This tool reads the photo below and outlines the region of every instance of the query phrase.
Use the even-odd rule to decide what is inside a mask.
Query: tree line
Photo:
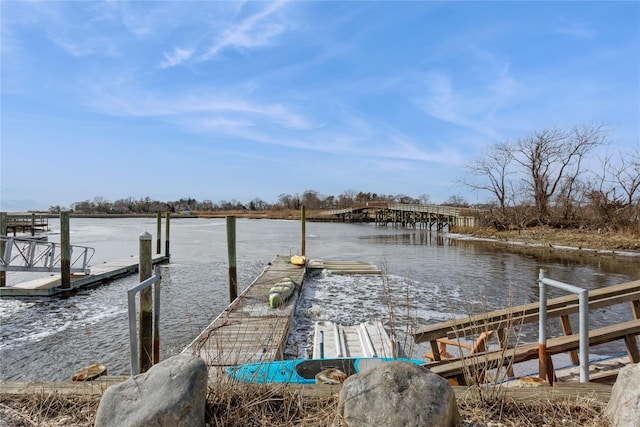
[[[485,222],[499,229],[520,228],[536,225],[547,225],[555,227],[590,227],[620,229],[629,227],[640,233],[640,150],[638,146],[629,150],[594,157],[597,148],[608,144],[607,137],[610,132],[603,124],[562,129],[545,129],[516,140],[499,143],[486,147],[481,157],[465,165],[468,174],[459,181],[463,186],[491,195],[490,207],[483,215]]]
[[[324,195],[315,190],[307,190],[303,193],[288,194],[284,193],[279,195],[277,202],[269,203],[259,198],[255,198],[246,204],[234,199],[215,202],[209,200],[199,201],[193,198],[184,198],[174,201],[158,201],[147,197],[136,199],[130,197],[121,199],[111,202],[102,197],[96,197],[92,200],[88,200],[72,203],[68,208],[57,205],[49,207],[50,213],[58,213],[65,210],[85,214],[134,214],[196,212],[229,211],[238,211],[242,210],[259,211],[274,209],[292,209],[296,210],[303,206],[309,209],[324,209],[349,207],[356,203],[361,203],[369,201],[385,201],[412,204],[430,204],[430,195],[424,194],[415,199],[404,194],[388,195],[367,192],[348,190],[337,196],[329,195]],[[456,206],[469,206],[463,196],[451,195],[444,204]]]

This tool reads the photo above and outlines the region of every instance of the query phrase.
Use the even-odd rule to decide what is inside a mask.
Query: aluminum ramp
[[[328,358],[365,357],[395,357],[392,343],[381,321],[368,321],[358,325],[348,326],[329,321],[317,321],[315,324],[313,354],[313,359]]]

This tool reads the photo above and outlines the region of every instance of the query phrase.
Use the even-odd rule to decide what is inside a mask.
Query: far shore
[[[577,229],[566,228],[558,229],[542,226],[522,229],[501,231],[491,228],[470,228],[453,230],[444,234],[450,239],[484,242],[498,245],[533,249],[533,248],[569,251],[577,251],[593,255],[612,256],[640,256],[640,227],[634,232],[620,232],[605,230]],[[187,212],[171,213],[171,219],[188,218],[214,218],[219,219],[228,216],[234,216],[238,218],[259,219],[300,220],[300,210],[290,209],[270,209],[268,210],[245,210],[223,211]],[[157,213],[99,214],[89,214],[77,212],[71,212],[70,217],[82,218],[155,218]],[[331,219],[319,215],[320,211],[308,210],[305,217],[309,221],[331,221]],[[36,215],[57,218],[58,214],[47,212],[36,213]],[[32,213],[23,213],[11,212],[10,215],[31,215]]]

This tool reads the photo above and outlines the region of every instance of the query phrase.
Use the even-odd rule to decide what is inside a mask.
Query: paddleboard
[[[397,361],[411,362],[422,366],[425,362],[421,360],[404,358],[337,358],[335,359],[300,359],[253,363],[239,365],[225,369],[227,373],[231,378],[241,382],[260,383],[281,383],[304,384],[313,384],[318,382],[335,383],[341,382],[346,378],[356,373],[364,371],[372,367],[386,362]]]

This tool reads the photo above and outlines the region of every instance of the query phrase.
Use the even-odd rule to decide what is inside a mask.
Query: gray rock
[[[95,421],[95,427],[134,427],[138,426],[181,427],[204,426],[208,376],[206,363],[200,358],[192,355],[177,355],[155,365],[145,373],[136,376],[119,384],[109,387],[101,398]]]
[[[640,427],[640,363],[625,366],[620,370],[616,381],[612,389],[611,397],[604,412],[611,421],[613,427]]]
[[[448,381],[426,369],[410,362],[390,362],[383,363],[365,371],[347,378],[342,387],[338,407],[338,414],[344,424],[350,427],[371,426],[434,426],[450,427],[455,426],[459,417],[454,392]]]

